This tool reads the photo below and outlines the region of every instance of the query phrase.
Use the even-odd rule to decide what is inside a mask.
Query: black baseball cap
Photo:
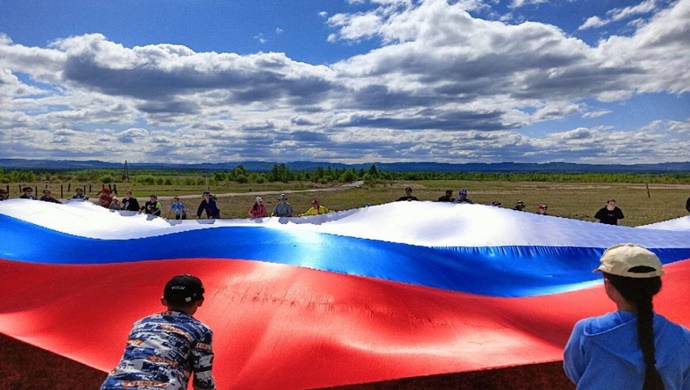
[[[194,276],[187,274],[175,276],[166,283],[164,290],[164,298],[168,303],[177,304],[185,304],[204,299],[203,295],[205,291],[202,283],[200,279]]]

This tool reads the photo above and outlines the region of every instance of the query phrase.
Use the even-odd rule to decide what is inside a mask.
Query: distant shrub
[[[350,170],[347,170],[340,176],[339,181],[342,183],[350,183],[354,182],[357,178],[356,173]]]
[[[155,182],[155,177],[151,176],[144,176],[136,179],[143,184],[149,185],[153,185]]]
[[[235,180],[237,183],[244,184],[248,183],[249,181],[246,175],[242,174],[238,174],[237,176],[236,174]]]
[[[114,180],[112,176],[109,175],[105,175],[100,178],[100,182],[106,184],[113,183]]]
[[[258,184],[264,183],[266,182],[266,178],[265,175],[261,174],[253,173],[249,175],[249,179],[251,182],[260,183]]]
[[[378,185],[382,183],[378,176],[378,173],[374,175],[370,173],[366,173],[363,178],[364,182],[365,185],[374,188]]]

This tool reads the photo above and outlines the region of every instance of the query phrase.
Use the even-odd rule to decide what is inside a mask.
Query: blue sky
[[[307,0],[278,1],[144,0],[88,1],[0,0],[0,157],[20,158],[189,163],[258,160],[281,162],[301,160],[352,163],[366,162],[427,161],[455,163],[502,162],[650,163],[690,161],[690,0],[512,0],[508,1],[450,0]]]

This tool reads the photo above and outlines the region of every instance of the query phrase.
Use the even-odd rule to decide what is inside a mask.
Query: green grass
[[[455,197],[459,188],[467,189],[470,197],[475,203],[489,204],[494,200],[500,201],[504,207],[512,208],[517,200],[523,200],[527,205],[526,211],[534,212],[538,203],[548,203],[550,215],[568,218],[591,221],[594,214],[610,198],[615,198],[626,216],[621,225],[636,226],[677,218],[688,214],[684,209],[685,201],[690,195],[690,184],[649,184],[649,195],[645,184],[639,183],[492,181],[426,180],[422,181],[396,181],[389,185],[345,189],[337,188],[338,184],[324,185],[308,182],[238,184],[233,182],[210,187],[211,193],[220,195],[217,199],[223,218],[244,218],[257,193],[262,196],[269,212],[274,208],[278,194],[286,192],[296,214],[307,211],[311,199],[318,198],[323,205],[333,210],[343,210],[362,207],[368,203],[375,205],[391,202],[404,194],[404,187],[411,186],[414,190],[413,194],[421,200],[436,200],[447,189],[452,189]],[[170,199],[173,195],[183,196],[182,201],[194,215],[201,199],[201,193],[206,190],[207,186],[163,185],[148,185],[129,183],[116,183],[120,197],[129,188],[143,205],[150,194],[158,194],[165,214],[169,209]],[[11,197],[19,197],[18,184],[10,184]],[[49,184],[55,196],[60,196],[60,184]],[[73,194],[75,185],[71,186],[71,192],[67,193],[67,185],[63,184],[65,198]],[[33,182],[32,187],[38,187],[39,193],[47,185]],[[93,198],[100,187],[93,187],[89,195]],[[227,197],[221,194],[234,194]]]

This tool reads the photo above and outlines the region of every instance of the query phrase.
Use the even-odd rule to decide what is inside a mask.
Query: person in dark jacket
[[[76,190],[76,194],[72,196],[69,200],[72,201],[85,201],[89,199],[84,193],[84,190],[81,188],[77,188]]]
[[[407,187],[405,190],[405,196],[403,196],[397,199],[397,201],[418,201],[419,199],[411,194],[413,191],[411,187]]]
[[[145,204],[141,209],[145,214],[149,214],[157,216],[161,216],[161,206],[157,199],[157,195],[150,195],[150,200],[147,202]]]
[[[132,196],[132,192],[130,191],[126,191],[126,193],[125,197],[122,201],[122,210],[139,212],[138,211],[140,210],[140,206],[137,199],[133,197]]]
[[[34,196],[33,195],[33,190],[32,188],[27,186],[22,189],[23,193],[21,196],[18,197],[21,199],[25,199],[36,200],[38,199]]]
[[[47,189],[44,189],[43,193],[44,195],[39,199],[42,201],[48,202],[61,204],[62,202],[58,200],[52,195],[51,190]]]
[[[197,211],[197,218],[201,218],[202,213],[205,212],[207,219],[220,219],[220,212],[216,204],[216,202],[211,196],[210,192],[207,191],[203,193],[203,199],[200,204]]]
[[[455,198],[452,197],[453,190],[446,190],[444,196],[439,197],[437,201],[440,202],[454,202]]]

